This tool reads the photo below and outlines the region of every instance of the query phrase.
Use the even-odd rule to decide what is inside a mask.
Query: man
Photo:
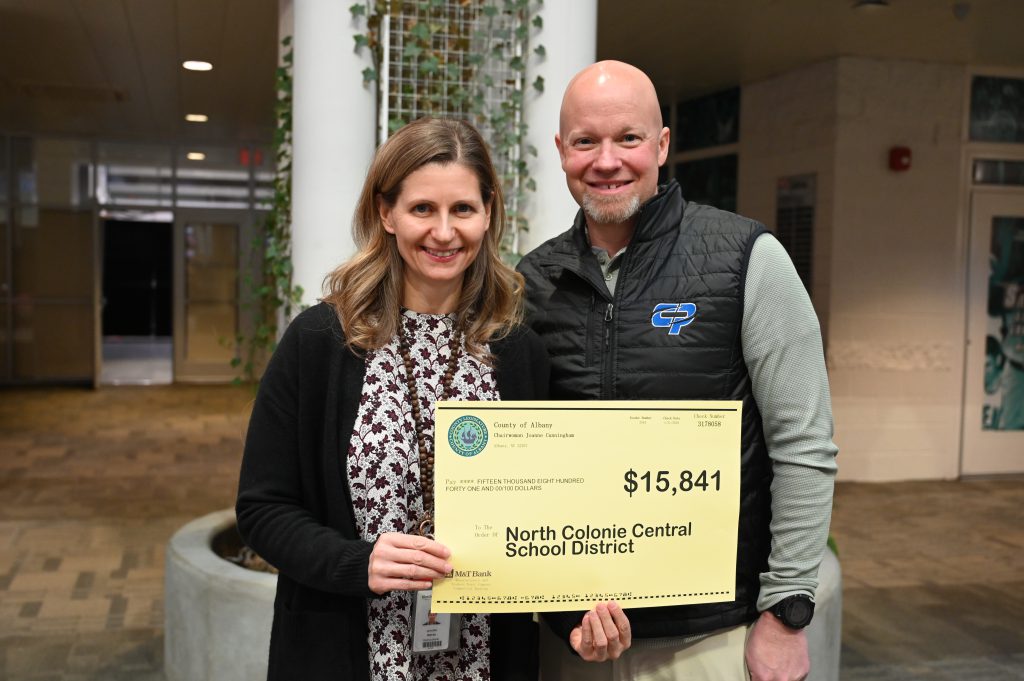
[[[563,399],[738,399],[743,401],[740,510],[735,602],[626,610],[629,621],[622,640],[602,636],[603,628],[581,627],[580,613],[560,613],[544,618],[551,630],[571,647],[547,634],[542,641],[542,674],[545,679],[741,679],[801,679],[810,669],[805,635],[828,529],[835,469],[831,409],[818,322],[805,291],[783,247],[758,223],[723,211],[686,202],[674,180],[659,189],[656,176],[668,153],[670,132],[662,124],[656,92],[648,77],[631,65],[607,60],[586,68],[573,79],[564,94],[556,143],[570,192],[581,207],[572,228],[528,254],[519,267],[527,282],[528,321],[544,340],[552,359],[551,397]],[[611,659],[603,665],[587,665],[580,660]]]

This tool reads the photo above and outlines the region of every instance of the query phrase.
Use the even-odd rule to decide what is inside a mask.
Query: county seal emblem
[[[460,456],[471,457],[478,455],[485,447],[489,439],[487,427],[481,419],[471,415],[464,415],[455,419],[448,431],[448,439],[451,449]]]

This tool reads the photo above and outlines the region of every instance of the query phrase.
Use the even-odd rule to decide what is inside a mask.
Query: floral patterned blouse
[[[398,348],[397,337],[384,347],[367,353],[365,378],[356,423],[349,445],[347,472],[358,532],[364,540],[372,542],[385,532],[414,533],[424,512],[419,477],[419,456],[404,363]],[[382,597],[368,600],[370,672],[374,681],[490,680],[490,623],[487,614],[462,615],[460,648],[456,651],[413,655],[411,651],[411,623],[414,592],[393,591]],[[401,320],[410,345],[427,446],[433,448],[434,405],[441,397],[441,381],[450,359],[450,343],[454,327],[454,316],[404,312]],[[466,353],[463,346],[448,400],[499,400],[495,377],[490,367]]]

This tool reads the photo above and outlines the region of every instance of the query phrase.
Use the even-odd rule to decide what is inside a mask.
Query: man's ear
[[[663,127],[660,133],[658,143],[658,165],[661,166],[666,162],[670,146],[670,129],[667,127]]]
[[[565,165],[565,155],[561,138],[560,133],[556,133],[554,137],[554,141],[560,158],[563,169]]]
[[[377,208],[385,231],[391,234],[395,234],[395,230],[391,222],[392,207],[387,205],[382,196],[378,194],[376,197]]]

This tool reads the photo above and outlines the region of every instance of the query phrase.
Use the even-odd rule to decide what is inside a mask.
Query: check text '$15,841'
[[[668,493],[673,496],[679,492],[686,493],[695,491],[714,492],[721,490],[721,474],[719,470],[711,472],[707,470],[695,471],[683,470],[674,479],[671,472],[666,470],[648,471],[639,474],[631,468],[624,475],[625,483],[622,488],[632,497],[634,493],[650,493],[654,492],[663,493]]]

